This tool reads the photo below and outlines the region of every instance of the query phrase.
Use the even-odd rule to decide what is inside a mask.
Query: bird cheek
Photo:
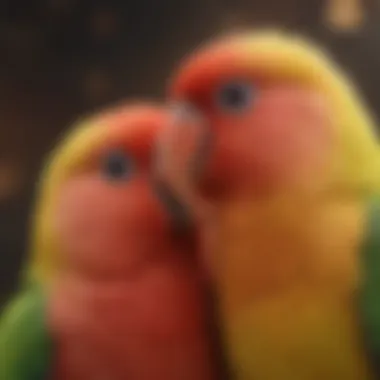
[[[265,120],[249,119],[229,126],[220,124],[209,159],[205,168],[203,179],[203,186],[204,192],[213,196],[230,196],[239,192],[266,192],[275,189],[279,186],[287,186],[300,181],[305,183],[316,180],[319,172],[323,177],[331,155],[334,138],[330,124],[310,117],[306,120],[288,119],[281,120],[276,116]]]
[[[218,138],[213,149],[210,154],[208,159],[205,163],[202,174],[199,178],[198,186],[199,185],[200,194],[207,199],[212,198],[213,199],[223,197],[229,193],[238,185],[239,177],[238,173],[242,167],[240,154],[234,154],[234,149],[231,145],[226,149],[220,149],[219,146],[221,142],[220,138]]]
[[[99,178],[81,178],[67,183],[57,196],[57,203],[53,228],[61,251],[63,261],[70,267],[80,268],[85,271],[104,272],[113,272],[130,266],[137,258],[132,256],[134,243],[144,231],[147,216],[142,208],[141,201],[144,196],[140,189],[134,189],[134,185],[124,184],[110,184]]]
[[[105,216],[99,214],[99,207],[95,207],[95,198],[96,188],[91,194],[85,183],[80,181],[73,181],[62,188],[57,197],[57,202],[54,215],[55,216],[53,225],[55,237],[60,248],[63,262],[70,267],[73,266],[87,266],[91,261],[91,264],[99,260],[96,253],[101,250],[100,245],[102,240],[101,236],[104,232],[104,228],[100,226],[99,220]]]
[[[151,183],[150,182],[138,189],[134,197],[134,201],[131,197],[130,214],[130,222],[134,231],[144,239],[149,236],[151,241],[156,241],[156,238],[159,238],[165,235],[170,228],[170,218],[164,206],[155,193]]]
[[[201,182],[200,187],[205,196],[216,197],[223,197],[232,195],[235,191],[239,191],[239,189],[247,178],[247,174],[252,167],[252,162],[255,160],[251,153],[254,148],[255,140],[252,138],[250,128],[247,128],[244,122],[238,121],[227,121],[217,121],[218,128],[213,134],[213,138],[209,153],[206,160],[201,178]]]

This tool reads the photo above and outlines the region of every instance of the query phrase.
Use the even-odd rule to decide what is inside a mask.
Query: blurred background
[[[350,74],[360,89],[376,117],[380,118],[380,14],[377,0],[136,0],[0,0],[0,307],[15,287],[22,259],[26,251],[28,221],[39,171],[46,153],[51,149],[68,126],[80,116],[126,98],[135,97],[161,98],[164,93],[165,78],[183,54],[214,34],[241,28],[260,26],[277,26],[294,30],[312,37],[324,45]]]

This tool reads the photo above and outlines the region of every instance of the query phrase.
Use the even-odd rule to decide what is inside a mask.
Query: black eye
[[[218,93],[218,98],[217,99],[219,107],[226,111],[230,111],[234,112],[247,110],[246,109],[251,106],[254,99],[255,93],[253,86],[247,83],[241,82],[233,82],[222,86]]]
[[[124,180],[129,179],[132,174],[134,169],[134,165],[133,160],[130,156],[121,150],[115,150],[113,151],[107,152],[103,158],[102,167],[102,172],[105,177],[110,180]]]

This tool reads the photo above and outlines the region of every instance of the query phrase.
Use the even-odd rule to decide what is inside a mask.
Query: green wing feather
[[[28,289],[25,289],[5,310],[0,323],[0,380],[46,380],[50,367],[52,351],[52,346],[45,321],[45,309],[46,299],[43,292],[39,286],[32,286]]]
[[[362,254],[363,286],[361,290],[359,299],[360,305],[360,313],[365,338],[368,350],[377,373],[380,375],[380,284],[380,200],[376,199],[371,203],[368,216],[367,237],[363,249]]]

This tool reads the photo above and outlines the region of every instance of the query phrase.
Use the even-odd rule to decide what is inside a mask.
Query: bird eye
[[[121,150],[115,150],[106,153],[103,159],[102,166],[102,173],[107,179],[115,181],[120,180],[125,180],[129,179],[133,172],[134,167],[133,160],[130,156]]]
[[[250,84],[242,82],[233,82],[222,86],[218,93],[218,98],[217,99],[219,107],[225,111],[236,112],[247,110],[246,109],[251,106],[254,99],[254,88]]]

